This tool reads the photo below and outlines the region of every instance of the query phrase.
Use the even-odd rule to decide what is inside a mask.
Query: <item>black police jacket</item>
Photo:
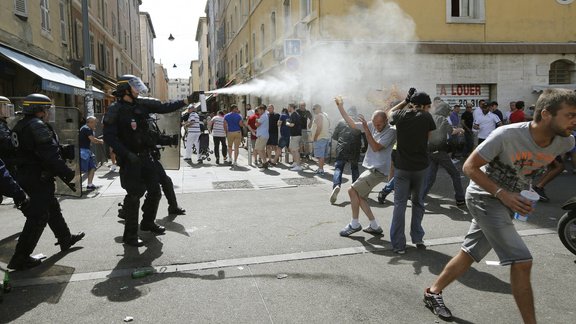
[[[74,178],[75,172],[67,166],[61,154],[61,148],[56,134],[50,125],[44,122],[39,118],[27,115],[23,119],[19,120],[12,130],[13,134],[13,144],[16,150],[16,156],[13,163],[17,166],[31,166],[39,168],[40,170],[53,176],[57,176],[66,182],[70,182]]]
[[[0,158],[0,195],[4,195],[10,197],[20,199],[25,199],[26,196],[24,192],[11,176],[7,170],[3,161]]]
[[[157,140],[156,135],[150,127],[148,119],[150,113],[154,113],[163,114],[173,112],[186,105],[183,100],[164,103],[152,98],[138,98],[132,103],[123,100],[119,100],[111,105],[105,115],[103,121],[104,126],[103,131],[104,140],[114,151],[121,159],[126,159],[129,153],[137,154],[141,153],[152,152],[155,148]]]

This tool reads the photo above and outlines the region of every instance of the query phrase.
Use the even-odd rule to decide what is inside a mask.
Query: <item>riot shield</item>
[[[161,134],[161,141],[160,151],[161,157],[160,162],[166,170],[178,170],[180,167],[180,130],[181,126],[180,122],[181,116],[180,111],[176,111],[168,114],[156,114],[155,116],[157,125]]]
[[[79,139],[80,117],[80,110],[74,107],[56,107],[55,108],[55,121],[50,123],[57,135],[61,146],[74,145],[73,148],[68,146],[69,158],[66,159],[66,163],[73,171],[74,169],[76,175],[73,182],[75,187],[75,191],[68,185],[63,182],[60,178],[56,178],[56,194],[61,195],[73,196],[80,197],[82,194],[82,180],[80,168]],[[73,159],[68,159],[73,157]]]

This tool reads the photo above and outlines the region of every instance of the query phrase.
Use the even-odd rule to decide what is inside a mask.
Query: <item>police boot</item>
[[[169,214],[172,215],[185,215],[186,213],[185,209],[182,208],[176,205],[177,206],[169,206],[168,211]]]
[[[138,215],[139,199],[140,199],[137,195],[129,194],[125,197],[122,209],[125,221],[124,226],[123,243],[130,246],[140,247],[144,245],[144,243],[138,236]]]
[[[35,267],[41,264],[41,260],[33,258],[30,255],[34,250],[41,236],[45,226],[33,222],[29,220],[27,220],[17,243],[15,252],[8,265],[8,268],[16,270],[24,270]]]
[[[123,204],[122,203],[118,203],[118,205],[120,208],[118,211],[118,217],[121,219],[125,219],[124,211],[122,207],[123,207]]]
[[[80,232],[77,234],[72,234],[66,239],[62,240],[58,240],[58,242],[54,244],[56,245],[60,245],[61,252],[62,251],[66,251],[70,249],[73,245],[84,238],[85,234],[84,232]]]
[[[151,223],[146,223],[142,222],[140,225],[140,230],[145,231],[149,231],[156,235],[161,235],[165,233],[165,227],[159,225],[153,222]]]

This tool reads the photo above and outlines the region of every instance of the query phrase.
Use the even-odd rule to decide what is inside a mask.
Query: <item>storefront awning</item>
[[[0,53],[8,59],[42,78],[42,88],[43,90],[74,95],[83,96],[85,93],[85,81],[79,78],[67,70],[20,53],[2,46],[0,46]],[[104,99],[104,92],[94,87],[93,86],[93,94],[95,99]]]
[[[540,93],[547,89],[555,88],[556,89],[565,89],[576,90],[576,84],[551,84],[553,85],[547,84],[549,85],[533,85],[531,90],[535,93]]]

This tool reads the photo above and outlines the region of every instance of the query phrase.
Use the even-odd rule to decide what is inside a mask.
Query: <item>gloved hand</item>
[[[417,90],[413,87],[411,87],[408,92],[405,101],[407,103],[411,102],[410,101],[410,99],[412,96],[416,91]]]
[[[14,197],[14,203],[16,208],[24,212],[29,206],[30,202],[30,200],[25,193],[22,196]]]
[[[199,91],[194,91],[193,93],[187,96],[187,98],[188,104],[195,103],[200,101],[199,95],[202,93]]]
[[[62,158],[68,160],[74,160],[75,156],[75,146],[72,144],[65,144],[60,146]]]

